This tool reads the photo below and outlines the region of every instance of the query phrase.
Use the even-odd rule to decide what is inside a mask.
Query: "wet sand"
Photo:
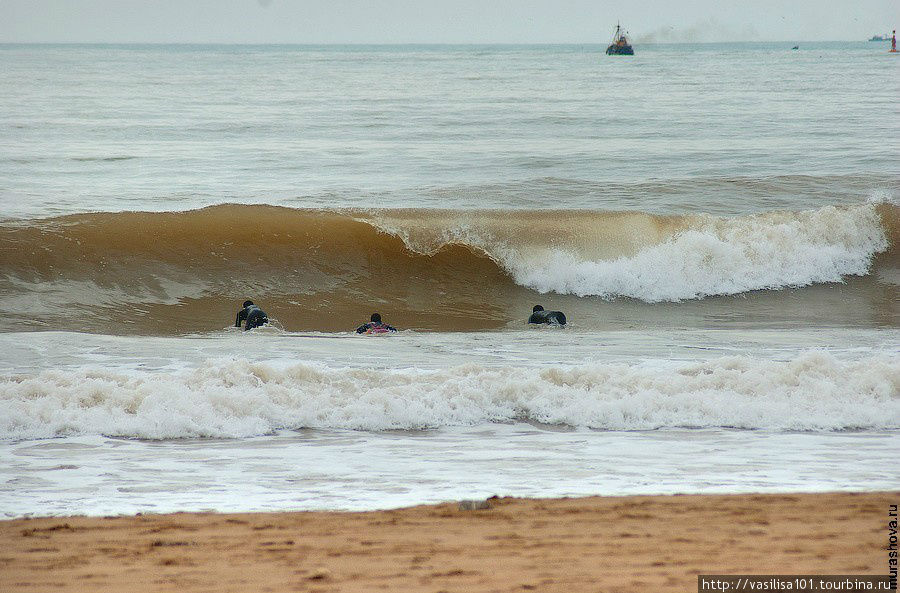
[[[24,519],[0,522],[0,591],[181,592],[316,591],[419,591],[436,592],[503,591],[602,591],[606,593],[657,591],[697,591],[697,574],[886,574],[889,505],[900,503],[899,491],[886,493],[625,497],[601,497],[570,499],[492,499],[490,510],[463,510],[455,503],[367,513],[310,512],[233,514],[188,514]]]

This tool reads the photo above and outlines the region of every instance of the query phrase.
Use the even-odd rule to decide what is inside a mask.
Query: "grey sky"
[[[621,21],[639,41],[815,40],[863,40],[876,33],[888,32],[900,22],[900,0],[696,0],[689,2],[654,0],[641,1],[565,0],[141,0],[0,0],[0,42],[310,43],[606,43],[617,20]]]

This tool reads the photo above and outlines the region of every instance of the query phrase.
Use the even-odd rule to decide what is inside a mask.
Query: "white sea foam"
[[[412,252],[431,254],[447,244],[464,244],[491,257],[509,273],[516,283],[543,292],[612,298],[626,296],[649,302],[674,301],[768,289],[779,289],[842,281],[847,276],[868,274],[875,255],[891,246],[876,207],[889,199],[873,195],[868,202],[851,206],[831,206],[801,211],[776,211],[732,217],[706,215],[658,216],[646,213],[581,212],[576,215],[549,211],[544,220],[515,215],[501,216],[453,212],[440,217],[377,216],[368,221],[380,230],[399,237]]]
[[[519,284],[544,292],[608,297],[627,296],[648,302],[675,301],[714,295],[729,295],[755,290],[788,288],[827,282],[841,282],[847,275],[865,275],[869,270],[874,255],[888,248],[889,244],[873,202],[848,208],[830,207],[801,212],[775,212],[734,218],[698,217],[698,223],[661,243],[650,245],[631,256],[600,260],[585,257],[580,253],[565,249],[551,249],[537,256],[523,257],[513,251],[506,251],[501,260]]]
[[[591,363],[568,367],[460,366],[440,370],[335,368],[307,363],[282,366],[237,360],[211,361],[198,369],[177,371],[45,371],[29,376],[6,376],[0,383],[0,438],[18,440],[78,434],[101,434],[142,438],[239,437],[266,434],[279,429],[308,427],[368,430],[419,429],[523,420],[615,430],[652,429],[662,427],[733,427],[751,429],[829,431],[848,429],[900,429],[900,356],[885,353],[848,361],[822,351],[810,351],[783,362],[737,355],[688,364],[659,361],[636,363]]]

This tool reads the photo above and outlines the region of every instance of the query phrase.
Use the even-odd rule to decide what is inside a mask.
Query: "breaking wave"
[[[407,369],[345,369],[305,363],[283,366],[239,360],[210,361],[202,368],[171,372],[128,372],[109,370],[50,371],[0,379],[0,439],[28,439],[87,434],[156,439],[204,437],[249,437],[284,429],[317,428],[370,430],[423,429],[497,422],[529,421],[612,430],[643,430],[667,427],[732,427],[746,429],[821,431],[900,428],[900,359],[895,355],[873,355],[853,361],[841,360],[826,352],[811,351],[785,361],[761,360],[741,355],[700,362],[591,363],[574,366],[534,368],[469,365],[439,370]]]
[[[852,206],[831,206],[799,212],[777,211],[728,218],[709,215],[661,215],[638,212],[571,211],[309,210],[267,206],[220,205],[187,212],[134,212],[82,214],[0,224],[0,308],[37,327],[110,331],[133,324],[156,328],[185,327],[197,320],[223,319],[247,296],[308,312],[298,318],[305,329],[329,330],[354,324],[375,302],[405,316],[408,327],[470,329],[496,326],[509,320],[511,302],[520,307],[542,293],[611,299],[626,297],[647,303],[670,302],[842,281],[883,269],[876,278],[896,278],[899,207],[890,203],[869,203]]]

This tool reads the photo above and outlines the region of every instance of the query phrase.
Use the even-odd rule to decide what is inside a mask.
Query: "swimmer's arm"
[[[241,326],[241,322],[246,318],[247,314],[247,313],[246,309],[241,309],[237,314],[235,325],[234,327],[239,327]]]
[[[360,326],[356,329],[356,333],[361,334],[365,333],[368,329],[368,324],[365,324]]]

